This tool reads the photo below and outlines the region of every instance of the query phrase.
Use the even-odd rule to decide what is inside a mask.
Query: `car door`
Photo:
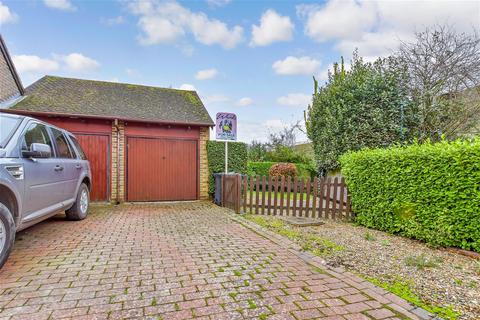
[[[79,177],[80,171],[77,167],[80,161],[76,159],[76,155],[73,149],[65,135],[63,131],[55,128],[51,128],[53,139],[55,143],[56,149],[56,156],[61,162],[64,169],[64,190],[63,201],[69,202],[73,203],[76,197],[76,190],[77,184]]]
[[[60,209],[64,195],[63,186],[64,174],[62,165],[58,158],[55,157],[55,149],[47,126],[41,123],[35,122],[30,122],[27,126],[20,141],[22,151],[30,150],[32,143],[40,143],[49,145],[52,151],[51,157],[47,158],[24,158],[24,173],[25,189],[24,218],[27,222],[50,212]]]

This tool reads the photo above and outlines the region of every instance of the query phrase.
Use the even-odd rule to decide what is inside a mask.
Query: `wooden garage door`
[[[109,153],[109,135],[99,135],[75,134],[76,137],[83,149],[90,163],[92,174],[92,189],[90,195],[92,201],[108,201]]]
[[[197,199],[197,140],[191,140],[169,139],[161,138],[127,137],[127,199],[130,201],[147,201],[192,200]]]

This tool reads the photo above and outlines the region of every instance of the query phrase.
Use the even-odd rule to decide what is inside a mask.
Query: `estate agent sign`
[[[216,140],[237,141],[237,118],[235,114],[231,113],[218,112],[216,116]]]
[[[225,141],[225,168],[224,172],[228,174],[228,141],[237,141],[237,116],[232,113],[219,112],[216,116],[216,139]]]

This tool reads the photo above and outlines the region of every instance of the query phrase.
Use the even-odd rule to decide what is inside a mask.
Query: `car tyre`
[[[85,219],[88,213],[89,203],[90,205],[90,199],[89,190],[86,184],[82,183],[80,186],[75,203],[73,205],[70,209],[66,210],[66,216],[68,220],[72,220],[76,221]]]
[[[4,265],[13,247],[15,236],[15,225],[14,220],[12,214],[8,208],[0,202],[0,269]]]

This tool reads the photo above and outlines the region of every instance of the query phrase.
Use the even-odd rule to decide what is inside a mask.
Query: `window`
[[[20,119],[13,117],[2,115],[0,115],[0,147],[5,147],[9,139],[13,133],[20,121]]]
[[[22,141],[22,150],[31,151],[31,145],[34,143],[39,143],[49,145],[53,152],[52,143],[46,127],[47,126],[36,123],[32,123],[29,127],[25,133],[24,137]]]
[[[53,135],[57,148],[57,157],[60,158],[74,158],[74,156],[63,133],[59,130],[52,128],[52,131]]]
[[[82,160],[87,160],[87,158],[81,146],[78,141],[74,136],[70,135],[69,136],[69,137],[76,149],[78,154]]]

